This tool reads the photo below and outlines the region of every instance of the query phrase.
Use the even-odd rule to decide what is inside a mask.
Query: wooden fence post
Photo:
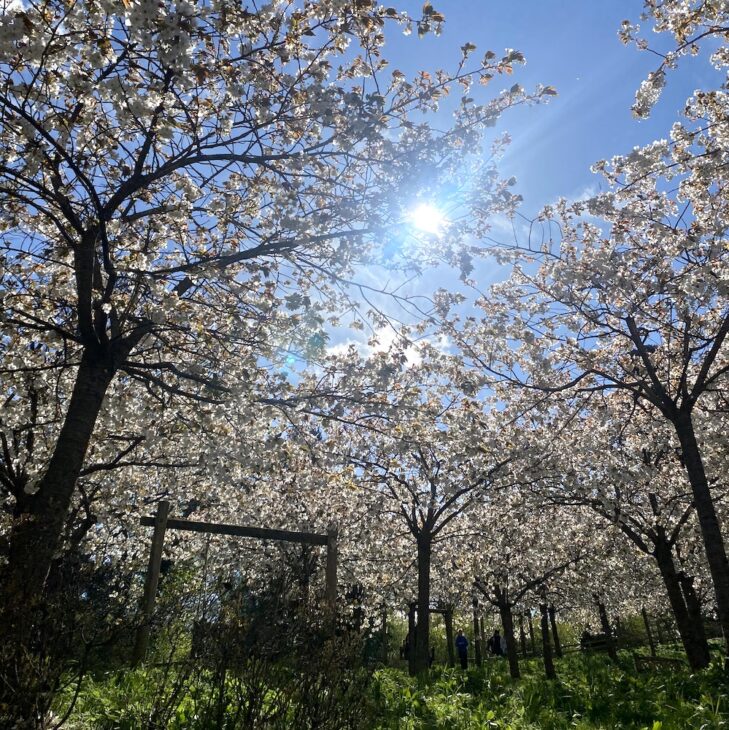
[[[133,666],[137,665],[145,658],[150,635],[150,623],[153,611],[159,581],[162,552],[170,505],[168,500],[159,501],[154,521],[154,528],[142,602],[142,622],[137,631],[133,656]]]
[[[330,525],[327,530],[326,582],[326,600],[327,606],[333,618],[336,613],[337,589],[337,547],[338,531],[335,525]]]

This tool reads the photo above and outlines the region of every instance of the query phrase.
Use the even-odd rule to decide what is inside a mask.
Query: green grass
[[[546,681],[540,660],[521,661],[522,680],[511,680],[505,660],[489,660],[482,669],[461,670],[435,667],[428,678],[410,678],[403,669],[385,668],[376,670],[368,687],[366,681],[358,692],[341,691],[336,702],[350,708],[337,720],[326,710],[326,723],[305,721],[301,710],[311,698],[301,696],[290,706],[285,703],[277,721],[246,723],[241,721],[241,700],[252,691],[250,676],[243,672],[237,692],[230,691],[223,714],[226,719],[220,724],[210,700],[216,685],[205,671],[197,671],[195,681],[179,684],[180,676],[163,668],[141,668],[87,677],[67,727],[81,729],[133,730],[137,728],[263,728],[284,728],[294,730],[312,727],[355,728],[366,730],[465,730],[492,729],[505,730],[598,729],[673,730],[729,728],[729,679],[718,661],[706,671],[694,674],[684,669],[637,673],[627,652],[614,664],[603,655],[574,655],[556,662],[559,679]],[[259,689],[264,706],[279,703],[274,675],[267,675]],[[169,692],[172,685],[178,685],[180,692]],[[333,699],[328,689],[322,699]]]
[[[447,728],[451,730],[491,729],[510,730],[578,728],[613,730],[617,728],[661,730],[729,728],[729,681],[719,663],[702,673],[692,674],[687,670],[664,670],[637,674],[629,654],[623,654],[615,665],[602,655],[568,657],[557,662],[558,679],[552,682],[545,680],[539,661],[522,662],[523,678],[516,681],[509,678],[505,661],[491,660],[483,669],[457,670],[435,668],[427,680],[410,678],[401,670],[383,669],[376,672],[373,689],[377,713],[372,728],[406,730]]]

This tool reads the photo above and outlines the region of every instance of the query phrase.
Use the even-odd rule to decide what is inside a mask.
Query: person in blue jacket
[[[462,630],[459,630],[455,641],[455,645],[460,661],[462,669],[466,669],[468,665],[468,647],[469,643]]]

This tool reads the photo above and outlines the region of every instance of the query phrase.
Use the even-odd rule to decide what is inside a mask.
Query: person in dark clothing
[[[466,669],[468,665],[468,645],[469,643],[462,630],[459,630],[455,641],[455,645],[460,661],[462,669]]]
[[[503,656],[500,633],[498,629],[495,629],[493,636],[489,640],[487,644],[487,648],[492,655],[499,656]]]
[[[405,660],[409,660],[409,652],[410,646],[409,635],[406,635],[400,647],[400,658]]]

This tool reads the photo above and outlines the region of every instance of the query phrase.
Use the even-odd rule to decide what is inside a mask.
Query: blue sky
[[[411,76],[420,71],[453,70],[461,57],[460,47],[468,41],[477,45],[474,60],[490,49],[500,55],[508,47],[524,52],[528,65],[517,68],[513,76],[494,79],[487,89],[476,87],[472,95],[485,94],[485,98],[517,82],[528,90],[538,84],[553,85],[559,93],[549,104],[513,109],[503,116],[495,132],[509,131],[513,141],[499,165],[502,177],[517,177],[516,191],[525,198],[520,213],[532,219],[543,206],[561,197],[578,198],[605,188],[602,178],[589,172],[592,164],[601,159],[628,153],[634,148],[667,136],[694,89],[719,87],[719,75],[708,63],[706,54],[682,60],[678,69],[670,72],[666,89],[649,120],[636,120],[630,112],[636,89],[649,72],[658,66],[658,56],[622,44],[617,35],[622,21],[640,22],[643,0],[514,0],[510,3],[490,0],[432,0],[434,7],[447,17],[442,34],[419,39],[416,33],[406,36],[387,25],[384,56],[390,62],[389,71],[399,69]],[[400,294],[430,296],[439,287],[466,292],[456,272],[439,266],[401,288]],[[488,257],[478,261],[473,275],[483,292],[491,284],[508,276],[509,270]],[[643,34],[657,51],[671,48],[671,37],[652,33],[650,23],[641,22]],[[366,340],[367,333],[333,332],[332,345],[344,346],[349,342]],[[359,279],[376,287],[382,283],[382,270],[361,271]],[[406,0],[396,5],[419,18],[422,1]],[[397,317],[401,312],[385,297],[372,296],[375,302]],[[389,342],[393,333],[385,328],[379,332],[383,346]],[[511,233],[499,232],[497,221],[493,237],[512,241]]]
[[[525,198],[524,214],[529,215],[560,196],[576,197],[602,181],[588,170],[596,160],[630,152],[632,148],[666,136],[693,89],[716,84],[705,56],[684,59],[678,70],[668,74],[668,87],[649,120],[634,120],[630,108],[638,85],[660,60],[654,55],[622,44],[616,35],[623,18],[638,22],[643,4],[641,0],[517,0],[510,2],[488,0],[433,0],[433,6],[447,17],[441,37],[399,36],[390,28],[384,54],[392,66],[408,73],[439,68],[452,69],[458,61],[460,46],[467,41],[477,44],[474,59],[490,48],[498,53],[507,47],[523,51],[528,63],[505,80],[494,79],[488,91],[497,90],[518,82],[528,90],[539,83],[555,86],[559,94],[549,105],[514,110],[504,116],[498,129],[510,132],[514,141],[499,166],[504,177],[517,176],[518,190]],[[640,23],[653,48],[667,48],[671,38],[650,32],[648,23]],[[422,3],[407,1],[398,5],[418,17]]]

